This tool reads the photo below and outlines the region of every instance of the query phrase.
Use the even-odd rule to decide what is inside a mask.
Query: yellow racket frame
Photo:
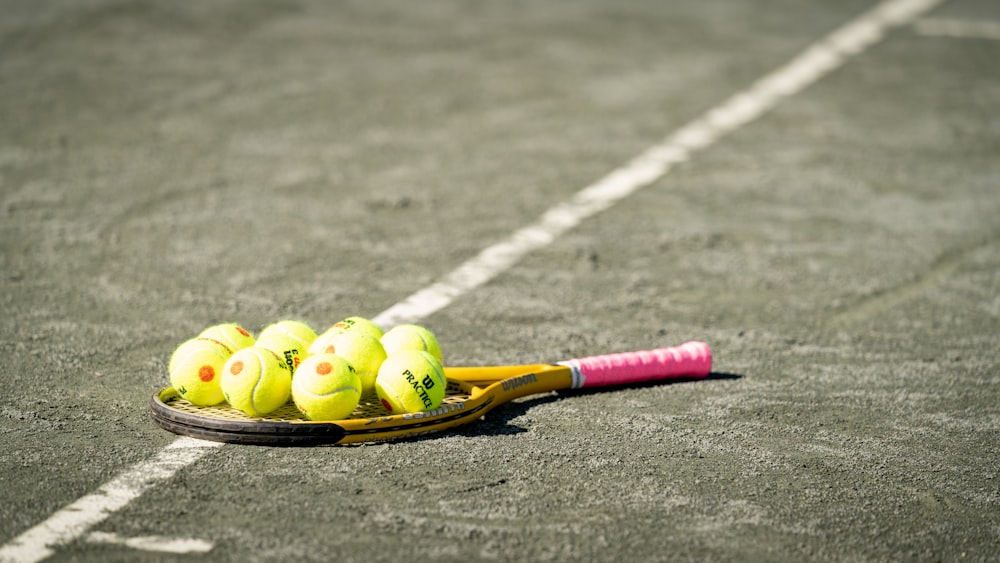
[[[225,404],[208,407],[198,407],[181,398],[171,386],[153,395],[151,402],[151,416],[161,427],[176,433],[209,440],[238,443],[275,445],[314,444],[342,444],[396,440],[440,431],[477,420],[494,407],[520,397],[573,387],[572,370],[567,366],[552,364],[474,367],[445,367],[445,374],[448,381],[446,396],[439,407],[428,412],[389,414],[374,395],[364,396],[350,418],[334,421],[309,421],[291,402],[265,417],[251,417]]]

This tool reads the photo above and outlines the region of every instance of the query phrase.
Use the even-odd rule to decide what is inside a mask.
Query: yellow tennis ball
[[[381,366],[375,384],[376,392],[383,406],[392,414],[433,410],[440,405],[445,395],[446,381],[442,365],[432,354],[418,350],[402,350],[388,356]]]
[[[256,346],[267,349],[277,354],[287,366],[289,370],[293,373],[304,359],[308,356],[307,349],[302,344],[302,340],[279,330],[273,330],[266,333],[262,333],[261,338],[257,339]]]
[[[311,420],[338,420],[346,418],[352,413],[359,403],[362,392],[362,386],[360,378],[350,363],[342,357],[332,354],[321,353],[308,358],[300,365],[293,378],[291,396],[298,409]]]
[[[358,331],[348,331],[335,335],[328,340],[326,348],[321,352],[334,354],[345,359],[353,366],[361,381],[363,393],[374,391],[375,381],[380,367],[387,355],[379,340],[369,334]]]
[[[339,321],[318,336],[308,350],[308,354],[313,354],[320,353],[328,347],[331,339],[340,334],[346,332],[358,332],[368,334],[377,339],[381,338],[383,332],[381,328],[373,322],[365,318],[356,316],[352,316]]]
[[[404,324],[393,327],[381,337],[381,343],[389,356],[400,350],[421,350],[429,353],[436,358],[439,362],[443,362],[442,352],[438,341],[434,334],[424,327],[412,324]]]
[[[308,356],[314,355],[322,353],[326,350],[329,345],[331,339],[335,336],[344,332],[343,328],[331,327],[330,328],[317,336],[317,337],[309,347],[307,351]]]
[[[169,360],[168,367],[168,373],[173,372],[179,361],[185,357],[184,350],[191,346],[197,346],[200,341],[208,341],[214,343],[227,349],[228,356],[232,354],[234,350],[215,340],[201,337],[196,337],[183,342],[179,345],[172,354]]]
[[[223,366],[221,385],[225,398],[231,406],[250,416],[263,416],[286,404],[290,396],[292,374],[282,359],[272,351],[257,347],[251,347],[235,352]]]
[[[241,326],[235,323],[223,323],[206,328],[197,336],[205,338],[210,338],[220,342],[235,352],[240,349],[253,346],[255,342],[254,336],[248,331]]]
[[[220,383],[224,365],[233,353],[230,348],[215,340],[203,338],[195,338],[182,343],[171,356],[168,369],[171,384],[181,397],[197,406],[210,406],[222,403],[225,399]]]
[[[303,322],[295,320],[282,320],[269,325],[262,329],[256,340],[266,339],[275,334],[283,334],[297,341],[303,351],[307,350],[312,343],[317,337],[316,332],[307,324]]]
[[[369,319],[358,316],[350,316],[334,324],[331,328],[338,328],[344,331],[359,331],[370,334],[376,338],[381,338],[383,334],[383,329]]]

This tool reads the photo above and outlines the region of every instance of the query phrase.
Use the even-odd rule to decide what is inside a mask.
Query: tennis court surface
[[[1000,5],[993,0],[513,1],[166,3],[93,0],[81,2],[0,1],[0,462],[0,561],[626,561],[996,561],[1000,553]],[[713,349],[713,373],[705,380],[540,394],[498,407],[476,423],[418,439],[370,445],[284,448],[222,444],[175,436],[150,420],[149,397],[168,384],[167,362],[175,346],[212,324],[233,320],[255,331],[277,319],[303,319],[319,331],[349,315],[425,325],[438,335],[448,365],[483,366],[534,363],[704,341]]]

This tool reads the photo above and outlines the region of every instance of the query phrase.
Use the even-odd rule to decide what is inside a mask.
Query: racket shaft
[[[681,377],[701,378],[710,374],[712,359],[711,352],[707,344],[700,342],[688,342],[677,346],[644,351],[612,354],[575,359],[559,363],[571,369],[573,378],[572,387],[577,388],[627,384]]]
[[[529,365],[484,366],[465,367],[444,366],[446,378],[450,381],[457,381],[481,387],[485,387],[496,382],[530,373],[536,373],[553,370],[552,364],[535,364]],[[556,366],[564,371],[564,366]]]

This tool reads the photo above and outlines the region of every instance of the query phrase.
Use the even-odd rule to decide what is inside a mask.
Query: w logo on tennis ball
[[[430,375],[426,375],[423,379],[421,383],[425,389],[429,389],[434,387],[435,383],[433,379]]]

